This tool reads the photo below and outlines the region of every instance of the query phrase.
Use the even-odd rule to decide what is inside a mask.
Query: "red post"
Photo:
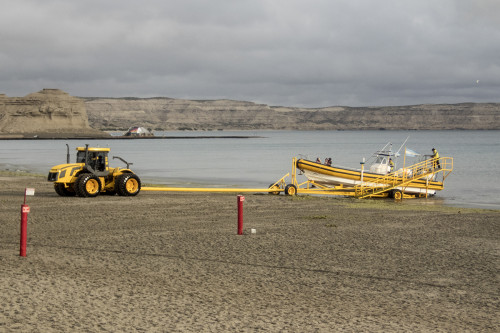
[[[243,233],[243,202],[245,199],[245,197],[241,195],[238,195],[237,197],[238,209],[238,230],[237,234],[240,235],[244,234]]]
[[[20,256],[25,257],[26,257],[27,236],[27,216],[30,210],[29,206],[22,203],[21,208],[21,215],[20,246]]]

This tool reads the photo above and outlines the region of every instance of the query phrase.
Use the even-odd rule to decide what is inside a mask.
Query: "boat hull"
[[[367,187],[374,187],[382,185],[373,181],[382,176],[379,174],[335,166],[328,166],[307,160],[299,159],[295,165],[309,180],[326,187],[354,187],[361,184]],[[424,177],[413,181],[403,188],[397,187],[395,189],[403,191],[406,193],[433,195],[438,191],[443,189],[443,183],[430,179],[426,179],[429,177]],[[395,179],[403,181],[402,177]]]

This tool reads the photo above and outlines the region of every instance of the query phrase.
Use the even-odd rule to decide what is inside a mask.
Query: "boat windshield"
[[[374,162],[374,164],[387,164],[387,157],[385,156],[377,156]]]

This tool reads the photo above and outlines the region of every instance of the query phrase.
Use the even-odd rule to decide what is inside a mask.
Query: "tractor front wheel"
[[[71,196],[75,196],[76,193],[75,192],[71,187],[67,189],[64,183],[55,183],[54,186],[55,191],[58,195],[67,197]]]
[[[141,182],[139,178],[136,174],[126,173],[127,174],[122,174],[116,177],[115,182],[115,191],[118,195],[123,196],[136,196],[140,192],[141,186]]]
[[[79,197],[96,197],[100,193],[101,189],[101,183],[98,177],[92,174],[88,173],[84,173],[79,176],[75,184],[75,191]]]

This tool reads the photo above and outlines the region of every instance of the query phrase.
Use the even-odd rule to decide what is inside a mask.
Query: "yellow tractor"
[[[111,195],[117,194],[121,196],[135,196],[140,192],[141,186],[141,182],[138,176],[133,172],[129,168],[130,163],[115,155],[113,159],[118,158],[128,166],[125,168],[113,168],[108,166],[108,154],[111,148],[93,148],[88,146],[75,148],[77,149],[76,163],[70,163],[69,147],[67,144],[67,163],[55,166],[50,169],[47,181],[54,182],[54,188],[57,194],[64,196],[95,197],[101,193]]]

